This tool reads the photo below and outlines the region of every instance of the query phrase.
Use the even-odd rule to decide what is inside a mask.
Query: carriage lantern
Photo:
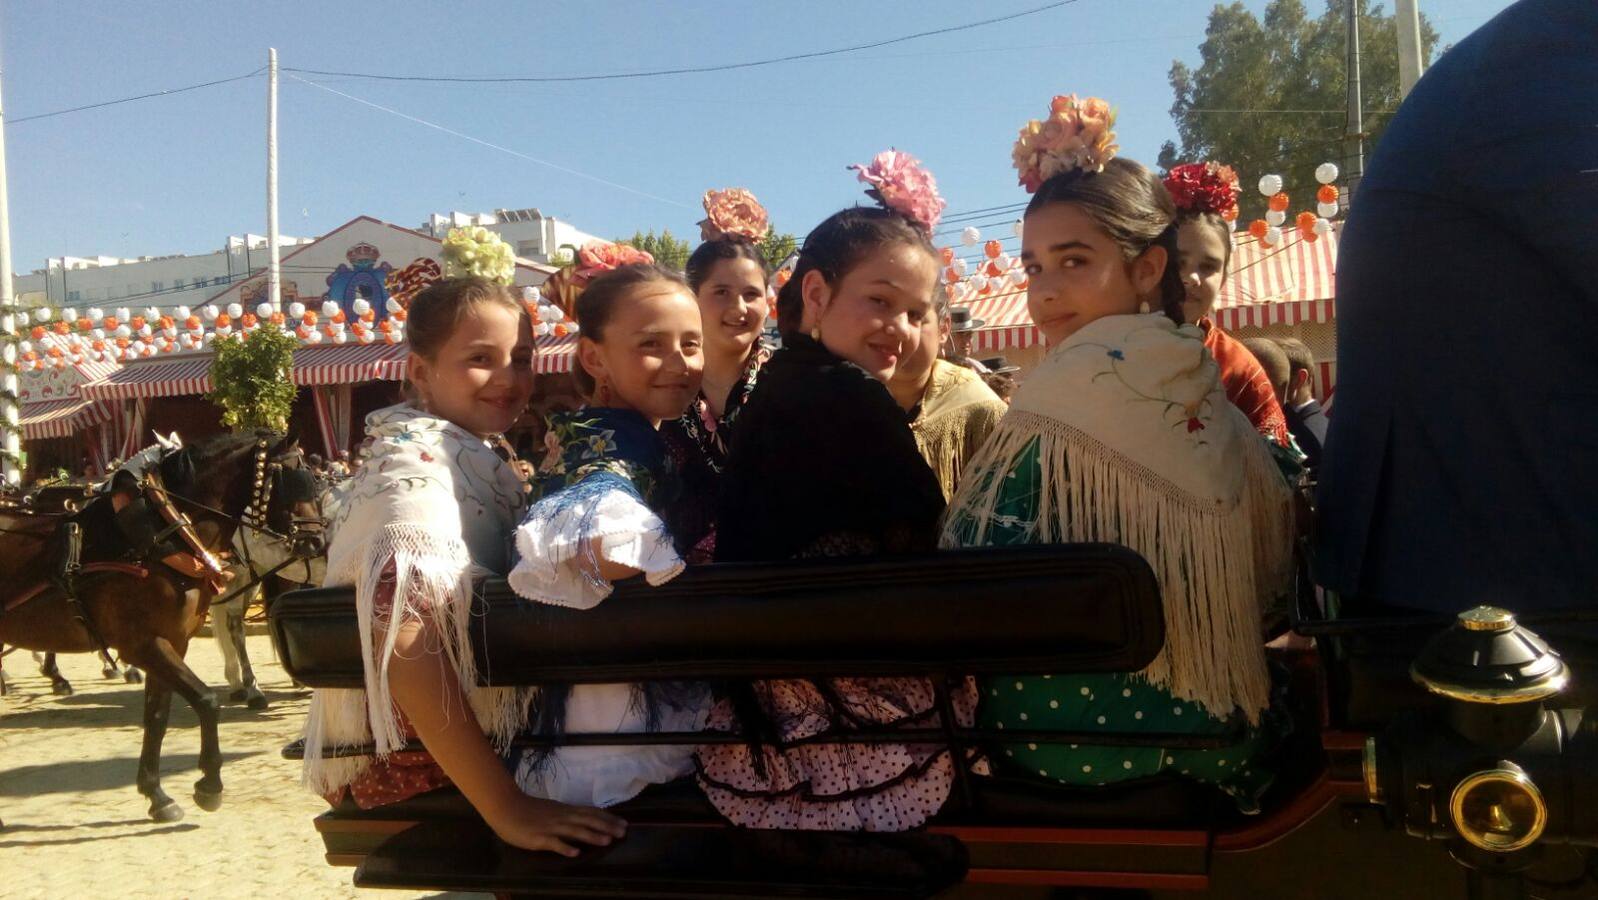
[[[1598,816],[1589,810],[1598,781],[1592,724],[1583,729],[1583,710],[1548,708],[1570,683],[1570,669],[1555,651],[1503,609],[1483,605],[1461,613],[1453,624],[1426,643],[1409,670],[1413,680],[1446,702],[1438,716],[1401,715],[1386,732],[1367,741],[1363,765],[1368,800],[1383,807],[1389,819],[1415,837],[1449,841],[1452,856],[1470,870],[1471,884],[1485,896],[1522,896],[1520,873],[1539,860],[1542,842],[1598,845]]]

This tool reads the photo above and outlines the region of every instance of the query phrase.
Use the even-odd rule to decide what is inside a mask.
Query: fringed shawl
[[[323,750],[374,743],[379,758],[401,749],[407,739],[389,689],[389,667],[401,623],[428,615],[437,625],[439,656],[454,670],[484,731],[503,751],[526,720],[528,689],[477,687],[478,672],[488,661],[474,659],[468,637],[473,578],[505,571],[511,532],[524,505],[523,482],[483,439],[405,404],[373,412],[367,419],[371,455],[356,474],[339,487],[329,506],[330,530],[326,586],[354,586],[367,688],[315,690],[305,731],[304,782],[325,796],[348,784],[371,763],[368,757],[324,758]],[[395,580],[393,607],[385,614],[374,609],[376,585],[391,561]]]
[[[1028,543],[1108,542],[1126,545],[1148,559],[1161,586],[1166,620],[1166,648],[1141,676],[1182,699],[1200,703],[1219,718],[1238,708],[1253,723],[1268,703],[1268,683],[1260,629],[1261,609],[1285,582],[1291,566],[1291,494],[1247,417],[1226,400],[1214,362],[1197,327],[1175,325],[1159,314],[1097,319],[1054,349],[1018,389],[1009,412],[969,467],[947,515],[942,539],[944,546],[980,546],[992,543],[1000,529],[1024,528]],[[1035,521],[1017,523],[998,511],[999,500],[1017,483],[1036,483]],[[1040,472],[1018,471],[1034,458]]]
[[[910,426],[922,455],[938,479],[946,501],[952,496],[967,462],[978,450],[1009,408],[971,369],[939,359],[935,361],[930,382]]]

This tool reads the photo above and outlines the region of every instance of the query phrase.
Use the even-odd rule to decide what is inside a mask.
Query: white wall
[[[493,232],[510,244],[518,257],[535,262],[547,264],[551,255],[567,244],[578,246],[598,238],[556,218],[543,215],[535,209],[497,211],[473,214],[457,212],[434,214],[417,230],[442,238],[454,227],[480,226]]]

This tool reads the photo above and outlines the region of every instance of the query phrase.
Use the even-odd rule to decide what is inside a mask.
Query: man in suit
[[[1598,6],[1590,0],[1520,0],[1443,55],[1399,108],[1351,201],[1337,271],[1339,386],[1319,483],[1318,577],[1342,595],[1351,613],[1393,607],[1449,613],[1486,602],[1522,612],[1592,606],[1598,598],[1598,347],[1593,338],[1598,301]]]
[[[1306,457],[1306,467],[1313,473],[1319,470],[1328,424],[1328,420],[1315,396],[1314,358],[1307,345],[1295,338],[1285,338],[1277,341],[1289,364],[1289,379],[1282,402],[1291,434]]]

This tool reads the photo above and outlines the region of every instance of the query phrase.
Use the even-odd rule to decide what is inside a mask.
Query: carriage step
[[[775,897],[880,898],[927,898],[963,880],[967,869],[966,850],[957,839],[924,833],[884,834],[757,831],[673,825],[633,824],[625,839],[607,848],[588,849],[575,859],[514,849],[499,841],[482,822],[438,821],[423,823],[387,839],[365,858],[354,877],[356,887],[491,892],[531,897],[666,898],[722,897],[767,900]]]

